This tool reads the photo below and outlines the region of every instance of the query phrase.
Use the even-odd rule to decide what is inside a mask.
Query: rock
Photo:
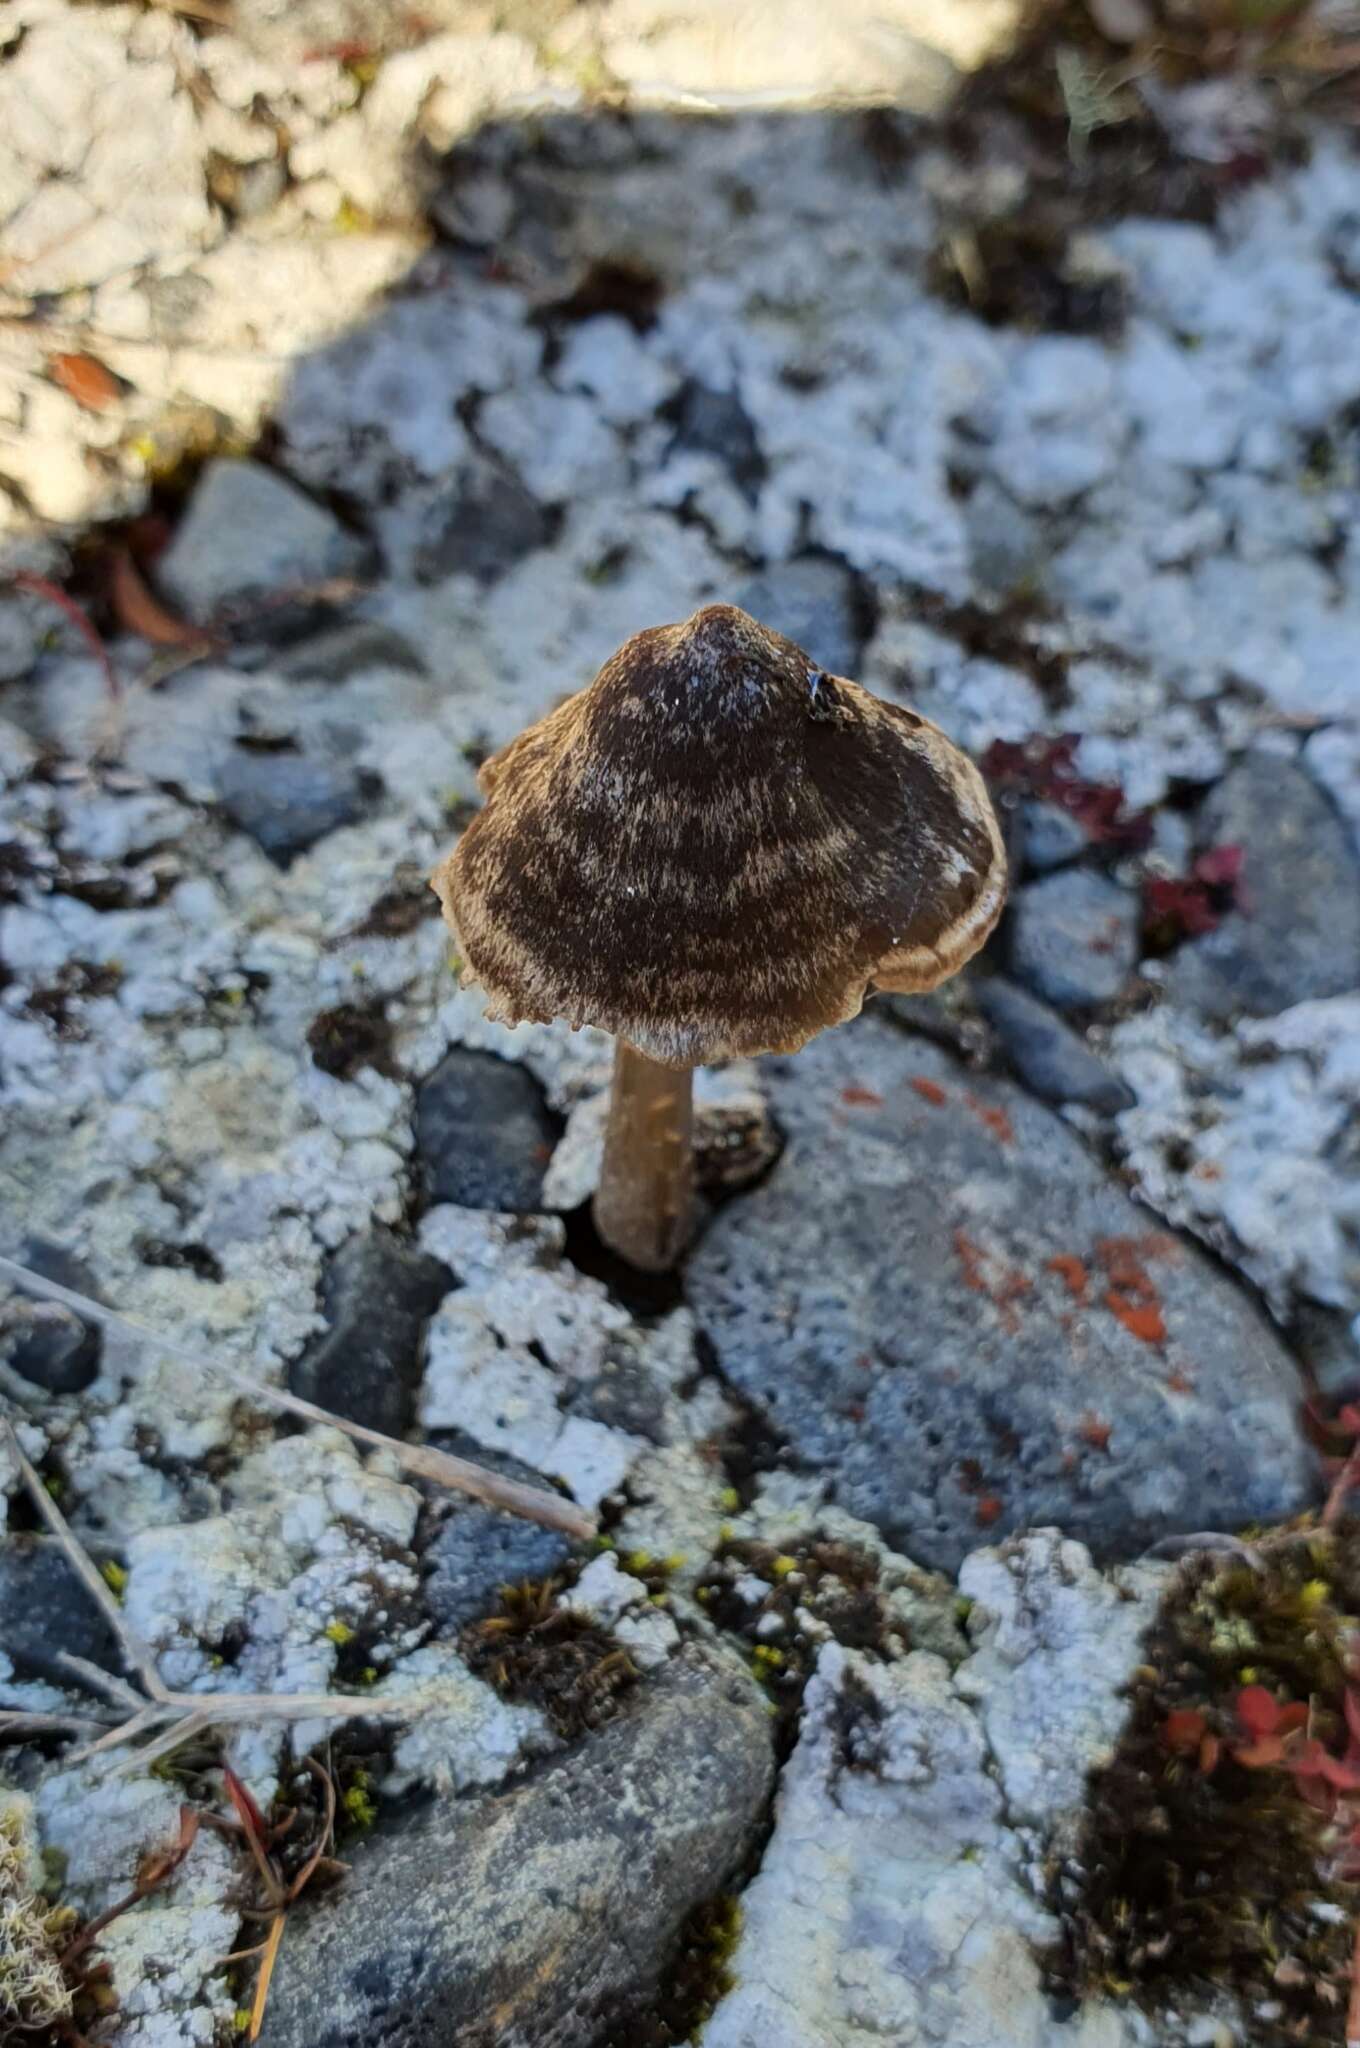
[[[1116,998],[1138,961],[1138,899],[1105,877],[1089,870],[1064,869],[1018,890],[1012,900],[1011,965],[1014,972],[1033,992],[1060,1007],[1083,1007]]]
[[[440,498],[426,515],[415,555],[415,572],[418,582],[432,583],[454,574],[468,574],[484,585],[491,585],[524,556],[546,545],[552,533],[550,516],[515,474],[500,466],[481,459],[463,470],[452,498]]]
[[[865,639],[857,615],[857,585],[846,565],[828,556],[805,556],[768,566],[739,589],[732,601],[764,624],[797,643],[821,667],[832,674],[855,677]]]
[[[157,563],[157,579],[172,602],[192,620],[207,621],[224,606],[248,604],[254,597],[360,575],[368,559],[368,550],[325,509],[278,474],[251,461],[219,457],[206,465],[177,533]]]
[[[257,841],[269,858],[282,867],[332,831],[357,822],[368,808],[369,780],[351,763],[294,751],[270,752],[237,747],[228,752],[219,764],[215,778],[218,796],[231,819]]]
[[[0,1360],[26,1381],[53,1395],[79,1393],[98,1377],[102,1345],[101,1331],[58,1303],[17,1298],[0,1311]]]
[[[454,1283],[448,1268],[438,1259],[406,1245],[388,1231],[375,1229],[351,1238],[329,1261],[322,1279],[321,1307],[328,1326],[326,1334],[289,1365],[289,1385],[294,1393],[345,1418],[398,1437],[411,1426],[422,1369],[424,1327]]]
[[[740,1669],[710,1650],[691,1644],[634,1694],[626,1711],[565,1754],[541,1764],[528,1782],[497,1795],[443,1799],[385,1822],[353,1852],[351,1878],[315,1909],[299,1908],[298,1939],[285,1944],[273,1979],[269,2018],[271,2048],[444,2048],[580,2048],[606,2013],[623,2021],[652,1995],[687,1913],[722,1890],[754,1845],[773,1781],[772,1730],[764,1698]]]
[[[121,1651],[95,1602],[79,1581],[56,1541],[22,1534],[8,1536],[0,1545],[0,1652],[12,1661],[20,1677],[34,1677],[62,1685],[70,1684],[70,1674],[57,1662],[59,1651],[82,1656],[114,1673],[123,1672]]]
[[[1076,1103],[1110,1116],[1133,1106],[1134,1094],[1085,1043],[1083,1039],[1037,998],[998,975],[977,982],[974,1001],[994,1028],[1025,1086],[1042,1100],[1055,1103]]]
[[[454,1508],[425,1553],[426,1566],[431,1568],[425,1587],[425,1604],[443,1631],[456,1631],[491,1610],[501,1586],[546,1579],[559,1569],[571,1554],[571,1544],[565,1536],[506,1513],[478,1505]],[[521,1474],[533,1483],[542,1483],[525,1468]]]
[[[766,471],[754,424],[735,391],[717,391],[693,380],[686,383],[668,408],[676,426],[671,451],[715,456],[727,467],[739,488],[753,497]]]
[[[1315,1491],[1314,1468],[1295,1425],[1299,1386],[1291,1357],[1254,1305],[1197,1248],[1156,1227],[1062,1121],[1008,1083],[969,1076],[942,1053],[869,1018],[819,1038],[794,1061],[766,1063],[772,1111],[788,1139],[782,1159],[759,1189],[723,1210],[689,1260],[687,1296],[724,1376],[785,1445],[800,1470],[822,1476],[839,1506],[877,1525],[894,1545],[927,1564],[953,1569],[983,1531],[1055,1523],[1105,1556],[1127,1554],[1171,1531],[1274,1520],[1295,1512]]]
[[[541,1207],[543,1177],[560,1131],[528,1069],[488,1054],[454,1048],[418,1088],[416,1110],[416,1137],[429,1201],[487,1210],[529,1212]]]
[[[1240,884],[1241,909],[1226,915],[1217,930],[1182,946],[1171,963],[1167,987],[1177,1001],[1225,1020],[1238,1013],[1272,1015],[1307,999],[1340,995],[1360,987],[1360,862],[1345,824],[1308,773],[1296,763],[1272,754],[1251,754],[1237,764],[1199,810],[1196,833],[1202,848],[1241,845],[1245,855]]]
[[[775,1829],[758,1873],[742,1896],[742,1932],[729,1966],[734,1985],[703,2030],[705,2048],[817,2048],[872,2041],[935,2048],[1130,2048],[1136,2036],[1113,2007],[1095,2003],[1057,2023],[1041,1977],[1040,1952],[1058,1931],[1036,1902],[1027,1857],[1010,1828],[1005,1789],[997,1782],[986,1720],[971,1708],[944,1658],[922,1650],[887,1665],[833,1643],[824,1647],[807,1688],[797,1746],[782,1775]],[[1097,1761],[1124,1714],[1119,1692],[1132,1664],[1126,1638],[1097,1606],[1085,1621],[1095,1654],[1072,1688],[1025,1696],[1015,1717],[1033,1751],[1071,1764],[1061,1790]],[[1050,1827],[1061,1817],[1051,1783],[1040,1778],[1039,1814]],[[1085,1563],[1079,1545],[1062,1545]]]
[[[1034,872],[1042,873],[1077,860],[1088,850],[1090,842],[1084,827],[1071,813],[1054,804],[1041,801],[1027,801],[1023,808],[1022,846],[1025,865]]]

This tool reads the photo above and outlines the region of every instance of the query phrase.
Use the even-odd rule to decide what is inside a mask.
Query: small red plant
[[[1071,732],[1055,738],[1034,734],[1022,742],[994,741],[983,756],[982,769],[989,782],[999,793],[1030,797],[1048,802],[1068,812],[1080,823],[1091,842],[1133,852],[1146,846],[1151,836],[1151,818],[1146,811],[1127,811],[1124,792],[1118,784],[1097,783],[1079,775],[1074,758],[1081,736]]]
[[[1155,951],[1167,951],[1185,939],[1214,931],[1228,911],[1247,909],[1242,884],[1244,848],[1234,844],[1210,848],[1196,857],[1188,875],[1180,878],[1148,877],[1143,884],[1143,920],[1146,940]]]

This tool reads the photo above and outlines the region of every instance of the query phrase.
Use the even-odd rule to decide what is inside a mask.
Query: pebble
[[[1138,899],[1107,878],[1089,870],[1068,867],[1022,887],[1012,898],[1010,948],[1011,969],[1034,993],[1060,1008],[1079,1008],[1110,1001],[1120,993],[1138,961]]]

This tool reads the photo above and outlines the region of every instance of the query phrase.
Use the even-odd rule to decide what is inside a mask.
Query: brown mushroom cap
[[[470,970],[489,996],[488,1012],[505,1022],[565,1020],[601,1027],[659,1062],[679,1067],[765,1052],[792,1052],[821,1030],[858,1014],[868,990],[926,991],[956,972],[987,938],[1005,901],[1006,863],[998,825],[978,769],[930,722],[818,668],[803,651],[732,606],[710,605],[682,624],[649,629],[629,639],[588,686],[489,759],[479,776],[487,803],[432,879]]]

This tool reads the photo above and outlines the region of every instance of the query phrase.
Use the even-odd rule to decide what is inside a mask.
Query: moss
[[[121,1602],[127,1585],[129,1575],[127,1569],[112,1559],[106,1559],[99,1566],[101,1576],[115,1597]]]
[[[73,1995],[60,1964],[60,1947],[69,1936],[68,1917],[51,1908],[31,1890],[28,1843],[18,1807],[0,1812],[0,2039],[18,2035],[41,2037],[69,2028],[73,2014]]]
[[[540,1708],[558,1734],[569,1739],[602,1724],[617,1712],[621,1697],[638,1681],[639,1671],[625,1650],[604,1629],[559,1603],[560,1581],[552,1579],[502,1589],[499,1611],[470,1625],[460,1636],[460,1649],[471,1670],[488,1680],[504,1698]]]
[[[804,1690],[823,1638],[804,1629],[802,1616],[806,1610],[844,1645],[877,1652],[904,1647],[902,1622],[887,1606],[878,1584],[879,1567],[872,1554],[850,1543],[813,1536],[795,1551],[783,1551],[771,1543],[729,1538],[723,1542],[704,1581],[695,1590],[695,1597],[718,1626],[746,1642],[752,1673],[763,1686],[778,1716],[782,1743],[791,1746]],[[754,1605],[737,1584],[754,1576],[769,1589]]]
[[[730,1963],[741,1934],[742,1916],[738,1897],[722,1892],[696,1906],[685,1919],[649,2010],[640,2016],[634,2010],[601,2037],[596,2048],[679,2048],[679,2044],[697,2042],[721,1998],[736,1986]]]
[[[1051,1903],[1062,1924],[1062,1944],[1048,1959],[1049,1982],[1058,1995],[1128,1997],[1154,2013],[1192,1995],[1227,1991],[1255,2013],[1253,2048],[1343,2042],[1357,1889],[1326,1874],[1332,1827],[1285,1769],[1240,1765],[1231,1746],[1242,1738],[1233,1706],[1243,1685],[1264,1685],[1279,1703],[1308,1702],[1311,1732],[1335,1750],[1341,1741],[1348,1652],[1360,1611],[1360,1575],[1354,1538],[1318,1538],[1267,1544],[1258,1570],[1245,1561],[1199,1558],[1177,1577],[1146,1643],[1147,1660],[1132,1685],[1130,1716],[1116,1753],[1090,1780],[1085,1820],[1072,1858],[1053,1873]],[[1204,1728],[1210,1748],[1185,1755],[1167,1741],[1167,1717],[1175,1713]]]

